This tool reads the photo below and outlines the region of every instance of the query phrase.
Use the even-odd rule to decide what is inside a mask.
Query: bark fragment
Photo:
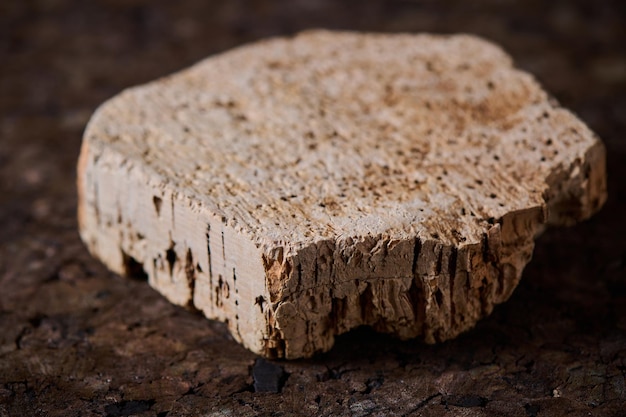
[[[119,274],[145,270],[150,284],[176,304],[194,306],[210,318],[227,322],[232,335],[249,349],[269,357],[303,358],[330,349],[337,335],[364,324],[404,339],[420,336],[429,343],[447,340],[465,331],[511,295],[531,257],[536,236],[548,225],[570,224],[586,218],[598,210],[606,198],[604,146],[584,124],[549,98],[532,77],[512,67],[511,58],[496,46],[472,36],[382,35],[314,31],[244,47],[209,59],[167,79],[126,91],[98,109],[85,133],[79,165],[79,220],[82,237],[91,251]]]

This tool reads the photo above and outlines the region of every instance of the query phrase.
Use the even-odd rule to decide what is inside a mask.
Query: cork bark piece
[[[428,344],[449,339],[467,330],[511,295],[532,255],[535,237],[548,225],[568,225],[591,216],[606,200],[605,159],[603,144],[581,121],[550,98],[531,76],[514,68],[510,58],[499,47],[473,36],[391,35],[312,31],[287,39],[274,39],[245,46],[208,59],[182,72],[121,93],[97,109],[85,132],[78,169],[80,234],[92,253],[117,273],[143,276],[171,302],[199,309],[209,318],[226,322],[234,338],[251,350],[267,357],[300,358],[331,349],[335,336],[363,324],[405,338],[422,337]]]

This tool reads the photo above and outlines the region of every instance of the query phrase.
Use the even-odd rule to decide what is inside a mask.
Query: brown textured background
[[[0,416],[141,416],[338,415],[369,416],[401,415],[620,416],[626,408],[626,105],[626,12],[621,1],[377,1],[285,0],[281,1],[1,0],[0,5]],[[519,66],[533,73],[562,104],[578,113],[607,143],[609,166],[609,201],[601,213],[589,222],[570,229],[550,230],[539,239],[534,258],[512,298],[470,332],[453,341],[437,346],[398,341],[362,329],[341,337],[332,352],[307,361],[264,363],[231,340],[224,326],[171,305],[142,282],[124,279],[112,274],[87,254],[76,233],[75,168],[83,127],[98,104],[125,88],[180,69],[206,56],[261,37],[291,33],[310,27],[387,31],[473,32],[498,42],[511,53]]]

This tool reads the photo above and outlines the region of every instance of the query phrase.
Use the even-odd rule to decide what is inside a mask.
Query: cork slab
[[[331,348],[335,336],[363,324],[405,338],[422,337],[428,344],[449,339],[468,329],[511,295],[532,255],[534,239],[547,225],[568,225],[591,216],[606,200],[605,157],[602,144],[580,120],[551,100],[531,76],[512,67],[511,59],[498,47],[472,36],[384,35],[314,31],[291,38],[264,41],[215,56],[170,77],[123,92],[100,107],[85,132],[78,169],[80,234],[92,253],[117,273],[147,276],[150,284],[174,303],[199,308],[207,317],[227,322],[234,338],[253,351],[269,357],[303,358]]]

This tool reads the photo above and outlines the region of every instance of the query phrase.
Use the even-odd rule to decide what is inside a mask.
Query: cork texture
[[[207,317],[226,322],[234,338],[253,351],[269,357],[303,358],[332,348],[335,336],[363,324],[405,339],[420,336],[429,343],[450,339],[471,327],[511,295],[532,255],[535,237],[548,225],[570,225],[596,212],[606,199],[604,146],[585,125],[546,94],[531,76],[513,67],[510,57],[495,45],[473,36],[389,35],[312,31],[287,39],[266,40],[212,57],[172,76],[128,90],[100,106],[85,132],[79,164],[79,227],[89,250],[117,273],[147,276],[150,284],[174,303],[200,309]]]

